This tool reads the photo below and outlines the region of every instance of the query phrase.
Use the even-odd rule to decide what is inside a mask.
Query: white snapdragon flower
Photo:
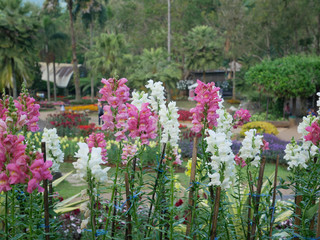
[[[81,179],[85,180],[87,176],[87,169],[90,169],[92,174],[98,182],[103,182],[107,181],[108,177],[107,176],[107,172],[110,168],[111,167],[107,167],[103,169],[102,169],[100,164],[104,163],[101,156],[101,148],[97,148],[93,147],[92,149],[91,156],[90,158],[89,152],[89,148],[87,144],[79,142],[78,144],[79,148],[79,150],[75,155],[76,158],[78,158],[77,162],[73,163],[74,167],[76,170],[76,176],[80,178]]]
[[[299,167],[306,168],[308,164],[306,164],[308,160],[313,158],[315,155],[319,153],[319,151],[317,147],[310,141],[304,141],[303,139],[303,142],[301,146],[297,144],[293,139],[292,142],[288,144],[286,146],[284,159],[287,160],[288,165],[288,170],[289,170],[295,167]]]
[[[171,102],[168,104],[168,108],[163,104],[161,105],[159,113],[159,120],[163,128],[161,139],[161,142],[164,143],[170,142],[170,143],[172,147],[176,147],[178,146],[179,134],[180,132],[178,118],[179,118],[178,109],[175,102]]]
[[[219,118],[217,120],[217,124],[216,131],[221,133],[225,133],[229,139],[230,137],[231,139],[232,131],[231,133],[233,118],[224,108],[221,108],[216,111],[216,112],[219,116]]]
[[[150,102],[150,100],[148,98],[148,94],[147,94],[143,91],[139,92],[135,91],[132,94],[132,104],[137,107],[140,112],[141,110],[142,104],[145,103]]]
[[[308,158],[308,154],[307,151],[306,151],[294,141],[292,141],[292,142],[286,145],[285,154],[284,159],[288,161],[287,162],[289,166],[288,168],[289,170],[295,167],[301,167],[305,168],[307,167],[306,162]]]
[[[159,112],[160,106],[165,103],[164,90],[164,86],[163,88],[162,82],[152,82],[154,81],[150,79],[145,87],[150,89],[151,91],[149,98],[153,111]]]
[[[225,133],[219,132],[214,132],[213,130],[209,130],[206,132],[210,135],[205,138],[207,142],[208,146],[206,151],[212,153],[210,165],[214,173],[208,173],[208,175],[211,180],[209,185],[217,186],[221,186],[222,189],[230,188],[230,186],[234,177],[235,162],[234,161],[234,155],[231,148],[232,143],[230,139]],[[222,174],[222,179],[221,177]]]
[[[320,92],[318,92],[317,95],[319,98],[316,103],[318,108],[318,112],[317,110],[318,115],[320,115]]]
[[[42,142],[46,142],[46,152],[47,160],[49,160],[53,162],[51,169],[54,173],[59,171],[60,163],[64,163],[64,154],[61,149],[59,137],[58,137],[56,128],[50,129],[44,128],[44,131],[42,137]]]
[[[254,160],[251,163],[253,166],[258,167],[260,159],[261,159],[260,154],[261,149],[260,151],[261,146],[263,146],[263,139],[262,141],[263,136],[261,135],[256,135],[257,130],[255,129],[250,129],[249,131],[245,132],[245,137],[242,143],[242,146],[239,152],[239,157],[245,160],[250,159]]]
[[[298,125],[297,132],[303,135],[304,136],[305,136],[310,132],[308,132],[304,129],[308,126],[312,126],[310,125],[318,119],[315,116],[309,115],[305,117],[304,116],[302,122]]]

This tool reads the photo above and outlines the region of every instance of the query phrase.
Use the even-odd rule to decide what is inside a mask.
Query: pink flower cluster
[[[190,111],[193,115],[192,116],[192,121],[193,125],[192,130],[197,133],[200,132],[204,125],[204,122],[207,122],[208,128],[212,128],[213,126],[217,126],[217,118],[220,116],[216,112],[219,107],[219,103],[221,100],[219,97],[218,92],[220,88],[216,87],[215,86],[214,82],[206,84],[198,80],[197,81],[198,85],[195,90],[196,96],[194,99],[197,103],[196,107],[191,109]]]
[[[138,108],[136,106],[127,103],[128,113],[128,130],[130,131],[129,136],[133,138],[140,137],[142,145],[143,144],[149,144],[149,139],[153,139],[156,138],[157,134],[156,135],[157,127],[157,121],[156,117],[154,117],[151,111],[148,107],[149,103],[143,103],[141,107],[141,111],[139,112]]]
[[[309,133],[305,136],[304,137],[306,141],[311,141],[315,146],[319,146],[320,140],[320,127],[318,122],[316,121],[312,123],[311,126],[308,126],[304,129]]]
[[[242,109],[236,111],[233,117],[234,119],[234,123],[233,128],[235,129],[240,126],[241,126],[245,123],[250,121],[251,116],[248,110],[244,109],[240,108]]]
[[[125,104],[129,99],[129,88],[125,84],[127,81],[127,79],[123,78],[119,80],[113,78],[109,78],[108,80],[104,79],[103,78],[101,82],[105,85],[99,92],[103,95],[100,101],[107,101],[108,105],[104,105],[104,114],[101,118],[104,122],[102,129],[103,130],[107,129],[111,131],[116,131],[116,140],[118,141],[127,139],[125,133],[128,127],[127,122],[128,117],[127,108]]]
[[[107,144],[105,138],[105,134],[101,132],[102,133],[94,133],[90,134],[86,141],[88,145],[89,149],[89,152],[91,152],[93,147],[100,147],[101,149],[101,153],[102,159],[106,164],[107,162],[107,148],[106,150]]]
[[[0,191],[7,191],[11,190],[11,185],[28,183],[27,192],[31,193],[33,190],[38,189],[41,193],[44,189],[40,186],[40,182],[45,179],[53,179],[49,169],[52,165],[51,161],[44,162],[42,154],[38,153],[39,152],[26,154],[27,145],[23,143],[25,137],[21,135],[18,136],[10,134],[5,133],[0,136]]]
[[[22,93],[15,102],[15,106],[18,110],[18,114],[20,118],[25,115],[26,117],[26,122],[27,130],[30,131],[34,132],[39,130],[39,128],[38,123],[40,114],[39,111],[40,106],[39,104],[35,104],[35,99],[31,97],[26,93]]]
[[[51,161],[44,162],[43,155],[38,152],[29,151],[23,135],[16,135],[17,130],[20,130],[23,126],[27,126],[27,130],[32,131],[38,130],[39,105],[34,103],[34,99],[30,97],[27,91],[23,90],[17,101],[5,96],[4,99],[0,99],[0,182],[0,191],[8,191],[12,189],[12,185],[21,184],[28,184],[27,188],[27,192],[31,193],[36,189],[41,192],[45,190],[40,185],[41,181],[47,179],[53,179],[49,169],[52,165]]]
[[[178,148],[173,148],[175,149],[170,149],[166,155],[165,155],[164,159],[164,163],[166,163],[168,161],[173,161],[173,165],[181,165],[182,163],[181,156],[178,152]]]
[[[5,120],[8,124],[6,125],[10,128],[15,127],[19,131],[23,126],[27,126],[26,130],[34,132],[38,131],[39,129],[38,123],[40,114],[39,111],[40,105],[35,103],[35,99],[29,96],[28,92],[24,92],[20,94],[17,100],[12,100],[14,101],[14,105],[15,111],[9,111],[10,105],[10,98],[5,98],[4,100],[0,99],[0,119]]]
[[[123,151],[121,156],[122,162],[122,164],[126,165],[128,161],[128,159],[129,159],[135,156],[135,155],[137,151],[137,146],[135,145],[126,144],[126,146],[125,144],[122,151]]]
[[[246,160],[244,160],[240,157],[237,155],[239,154],[235,155],[235,159],[236,165],[240,165],[242,168],[246,166],[247,165],[245,161]]]

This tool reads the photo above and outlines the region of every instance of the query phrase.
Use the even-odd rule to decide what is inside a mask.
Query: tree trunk
[[[292,116],[296,116],[296,97],[293,97],[292,102]]]
[[[233,61],[233,84],[232,99],[235,100],[236,98],[236,62],[234,58]]]
[[[17,97],[17,87],[16,80],[15,69],[14,64],[14,60],[12,57],[11,62],[12,74],[13,90],[13,98],[16,99]]]
[[[51,102],[49,101],[51,101],[50,96],[51,89],[50,88],[50,79],[49,68],[49,64],[50,63],[46,62],[47,74],[47,101]]]
[[[55,55],[53,58],[53,68],[54,82],[54,87],[53,85],[54,89],[54,101],[57,101],[56,85],[56,76],[55,61]]]
[[[72,44],[72,55],[73,71],[73,75],[75,87],[76,100],[81,100],[81,92],[79,78],[79,74],[78,63],[76,53],[76,44],[75,33],[73,23],[73,13],[72,15],[73,0],[68,0],[67,3],[69,13],[70,25],[71,34]]]
[[[94,100],[94,78],[92,73],[90,74],[91,86],[91,101],[93,104]],[[90,27],[90,50],[92,50],[93,46],[93,21],[91,18]],[[92,72],[92,69],[91,70]]]

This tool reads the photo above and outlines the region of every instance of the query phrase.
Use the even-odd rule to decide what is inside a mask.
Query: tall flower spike
[[[127,79],[123,78],[119,80],[113,78],[109,78],[108,80],[104,79],[103,78],[101,82],[105,85],[100,91],[102,95],[101,101],[107,101],[108,104],[104,106],[104,114],[101,118],[104,122],[102,128],[103,130],[107,129],[111,131],[115,132],[116,140],[118,141],[123,140],[127,140],[125,133],[128,127],[127,124],[127,119],[128,119],[126,103],[129,99],[129,88],[125,84],[127,81]]]
[[[176,147],[178,146],[179,134],[180,132],[178,118],[179,118],[178,109],[175,102],[171,102],[168,104],[168,108],[163,104],[161,105],[159,113],[159,120],[161,124],[163,129],[161,139],[161,143],[165,143],[169,142],[172,147]]]
[[[190,112],[193,113],[192,120],[193,125],[192,130],[197,133],[201,131],[204,126],[204,123],[207,123],[207,127],[210,128],[217,126],[217,119],[219,116],[216,111],[219,109],[219,103],[221,100],[219,97],[218,92],[220,88],[216,87],[213,82],[206,84],[198,80],[197,81],[198,85],[195,90],[196,96],[194,99],[197,103],[196,107],[191,109]]]
[[[59,137],[58,137],[56,128],[50,129],[44,128],[44,129],[42,137],[42,142],[46,142],[46,152],[47,160],[49,160],[53,162],[51,169],[54,172],[58,172],[60,167],[60,163],[64,163],[64,154],[61,150],[60,142]]]
[[[206,141],[208,145],[206,151],[212,154],[210,163],[208,163],[211,167],[212,172],[208,173],[208,175],[211,181],[208,185],[217,186],[221,186],[222,189],[230,188],[232,182],[234,177],[234,167],[235,169],[234,155],[231,148],[232,143],[230,139],[228,139],[226,133],[217,133],[211,130],[208,130],[208,137],[206,137]]]
[[[243,159],[246,163],[247,164],[251,164],[256,167],[258,167],[260,159],[261,159],[260,154],[261,149],[264,145],[262,140],[263,136],[261,135],[256,135],[257,131],[256,129],[250,129],[249,131],[245,132],[245,137],[242,143],[242,146],[239,152],[238,156]]]
[[[149,99],[151,104],[152,110],[158,113],[160,109],[160,106],[165,103],[164,90],[164,86],[163,88],[162,82],[154,82],[154,81],[150,79],[145,87],[151,90],[151,95],[150,93]]]

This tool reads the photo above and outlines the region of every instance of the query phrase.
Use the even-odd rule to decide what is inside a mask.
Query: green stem
[[[6,240],[9,240],[8,227],[8,192],[6,192],[5,195],[5,230]]]
[[[171,177],[170,194],[170,238],[168,239],[172,240],[173,238],[173,225],[174,219],[173,215],[174,205],[174,172],[173,163],[174,162],[170,161],[171,165],[170,167]]]
[[[245,227],[242,215],[242,209],[243,205],[242,207],[241,192],[241,178],[242,180],[241,173],[242,171],[239,165],[238,168],[237,173],[238,181],[237,185],[238,195],[237,193],[238,197],[238,200],[239,202],[237,214],[239,215],[236,217],[240,218],[241,225],[244,236],[244,237],[246,236]]]
[[[33,214],[32,216],[33,210],[33,193],[30,193],[29,204],[30,205],[29,212],[29,239],[32,240],[33,238],[32,234],[33,236],[32,228],[33,230]]]
[[[11,208],[11,213],[12,221],[11,225],[13,226],[12,229],[12,236],[15,236],[15,226],[14,228],[15,224],[15,186],[14,184],[12,189]]]
[[[95,239],[96,230],[95,227],[95,213],[94,204],[95,200],[94,193],[94,188],[93,183],[94,181],[91,175],[91,171],[92,170],[88,169],[88,182],[89,188],[90,206],[90,220],[92,231],[91,230],[92,235],[92,239]]]
[[[112,191],[112,193],[109,207],[108,212],[108,213],[105,226],[105,231],[107,231],[110,218],[113,207],[113,203],[114,199],[116,186],[117,182],[117,180],[119,169],[119,165],[121,156],[122,146],[122,142],[120,142],[119,150],[118,153],[118,157],[116,165],[116,170],[114,180]],[[106,234],[103,235],[103,240],[107,239],[106,238]]]

